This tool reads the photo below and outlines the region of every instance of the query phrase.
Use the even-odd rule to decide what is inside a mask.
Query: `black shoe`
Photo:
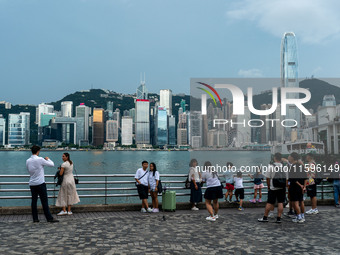
[[[51,219],[46,221],[52,223],[58,222],[60,221],[54,218]]]
[[[278,220],[278,219],[274,222],[280,224],[282,223],[281,219]]]
[[[39,223],[41,221],[37,220],[33,220],[33,223]]]
[[[260,222],[268,222],[268,219],[260,218],[257,220]]]

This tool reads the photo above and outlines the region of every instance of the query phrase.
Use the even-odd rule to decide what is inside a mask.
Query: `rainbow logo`
[[[221,105],[222,107],[223,105],[221,99],[219,95],[215,89],[211,86],[207,84],[201,82],[197,82],[197,83],[202,85],[210,89],[217,97],[218,98]],[[208,94],[212,99],[214,102],[215,106],[217,106],[217,103],[213,95],[209,90],[199,87],[196,87],[201,90],[202,90]]]

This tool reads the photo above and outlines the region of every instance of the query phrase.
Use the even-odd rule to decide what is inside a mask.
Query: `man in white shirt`
[[[137,189],[139,196],[139,197],[142,201],[142,207],[141,212],[143,213],[148,212],[152,212],[152,209],[148,207],[148,196],[149,188],[148,177],[149,171],[147,170],[148,166],[148,162],[147,161],[143,161],[142,164],[142,168],[139,168],[136,172],[135,177]]]
[[[34,145],[31,149],[32,155],[26,162],[26,166],[30,175],[29,184],[32,196],[32,201],[31,206],[32,210],[33,222],[39,222],[38,215],[37,205],[38,195],[40,198],[41,202],[45,216],[48,222],[59,222],[59,220],[53,218],[50,212],[48,204],[48,198],[47,191],[44,174],[44,166],[54,167],[54,163],[47,157],[43,158],[39,156],[40,150],[39,146]]]

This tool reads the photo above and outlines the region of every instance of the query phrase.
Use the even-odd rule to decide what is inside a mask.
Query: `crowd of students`
[[[300,223],[305,222],[305,214],[318,214],[317,201],[317,185],[323,179],[317,178],[317,168],[312,154],[308,154],[304,163],[300,158],[299,154],[294,152],[289,155],[288,159],[283,158],[280,152],[274,155],[274,162],[270,164],[265,172],[261,174],[261,168],[253,175],[247,174],[254,181],[254,196],[250,201],[251,203],[262,202],[262,190],[264,187],[263,180],[266,180],[268,191],[267,203],[263,217],[257,220],[260,222],[268,222],[268,217],[273,216],[274,204],[278,205],[276,223],[282,223],[281,218],[283,213],[283,209],[289,202],[289,212],[284,215],[291,217],[293,222]],[[227,171],[224,174],[226,184],[223,186],[217,173],[208,161],[204,163],[204,172],[197,171],[197,160],[193,159],[190,163],[189,177],[191,192],[190,201],[192,205],[192,210],[198,210],[197,204],[202,201],[201,184],[205,182],[207,188],[204,194],[205,202],[209,215],[206,219],[210,221],[215,221],[218,217],[218,212],[219,208],[218,199],[223,197],[223,188],[227,189],[224,195],[226,202],[232,203],[233,192],[236,199],[234,202],[239,203],[238,210],[243,211],[244,190],[242,172]],[[340,175],[333,180],[335,206],[339,208],[340,180]],[[310,196],[312,208],[305,213],[304,196],[305,192],[309,198]],[[234,164],[227,162],[227,169],[231,170]]]

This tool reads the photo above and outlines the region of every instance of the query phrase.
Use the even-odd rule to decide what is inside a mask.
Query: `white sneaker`
[[[146,209],[144,208],[142,208],[141,211],[142,213],[146,213]]]
[[[220,215],[216,214],[214,215],[215,219],[218,219],[220,217],[218,216]]]
[[[56,215],[61,216],[69,214],[66,212],[68,211],[62,211],[64,210],[61,211]]]
[[[67,213],[68,215],[72,215],[73,214],[72,211],[68,211]]]
[[[315,207],[313,214],[318,214],[319,212],[320,211],[316,208]]]
[[[205,218],[207,219],[205,220],[212,221],[216,221],[216,218],[211,216],[209,216]]]
[[[314,214],[315,209],[314,211],[314,209],[311,209],[307,211],[306,214]]]
[[[293,219],[292,222],[297,223],[302,223],[306,221],[302,218],[297,218],[297,217]]]
[[[146,211],[150,213],[153,211],[151,208],[147,208],[147,210]]]
[[[274,218],[274,213],[272,212],[270,212],[268,216],[268,218]]]
[[[193,211],[198,211],[200,209],[195,206],[190,209]]]

